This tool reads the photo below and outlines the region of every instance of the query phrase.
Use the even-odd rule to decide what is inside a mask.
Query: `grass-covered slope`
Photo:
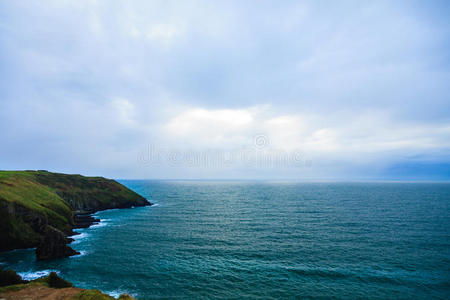
[[[112,208],[125,208],[135,206],[140,206],[148,204],[147,200],[138,194],[113,180],[100,177],[87,177],[79,175],[71,175],[42,171],[34,172],[35,180],[43,185],[47,186],[51,188],[75,210],[102,210]]]
[[[0,251],[15,249],[19,248],[36,247],[42,239],[43,232],[50,226],[66,234],[70,233],[74,225],[73,211],[97,211],[112,208],[122,208],[136,206],[142,206],[150,204],[146,199],[113,180],[97,177],[86,177],[79,175],[71,175],[55,173],[44,171],[0,171]]]

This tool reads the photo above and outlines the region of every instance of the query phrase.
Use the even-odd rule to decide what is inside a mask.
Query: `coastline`
[[[99,213],[111,211],[121,211],[124,209],[118,208],[112,208],[110,209],[106,209],[87,214],[97,221],[92,222],[89,226],[85,226],[74,228],[73,235],[70,237],[74,240],[69,244],[75,244],[81,239],[88,237],[92,234],[90,230],[98,227],[95,226],[103,227],[110,222],[104,223],[111,218],[103,218],[97,215]],[[86,285],[76,281],[71,280],[77,287],[80,286],[80,290],[89,291],[94,290],[103,293],[102,297],[106,296],[112,298],[98,298],[101,299],[133,299],[137,295],[131,290],[127,290],[122,288],[101,290],[94,285]],[[63,270],[57,267],[51,267],[47,265],[42,268],[25,270],[22,269],[16,273],[21,276],[23,280],[34,281],[47,276],[53,272],[59,276],[63,276]],[[74,259],[86,255],[90,250],[82,250],[75,248],[81,253],[67,258]],[[13,253],[19,251],[32,251],[36,248],[29,248],[25,249],[16,249],[4,252],[2,253]],[[0,268],[9,268],[9,263],[0,263]],[[151,205],[139,207],[131,207],[134,208],[138,208],[151,207],[156,205],[152,203]],[[1,286],[0,288],[0,299],[1,295]],[[77,230],[83,231],[81,232],[75,230]],[[9,299],[7,296],[5,299]]]
[[[98,177],[90,177],[74,174],[75,175],[40,171],[0,171],[0,252],[17,249],[36,248],[36,260],[43,260],[67,257],[80,254],[67,245],[74,241],[71,237],[76,235],[75,228],[87,228],[99,222],[93,215],[97,212],[108,209],[119,208],[127,208],[153,205],[147,199],[114,180]]]
[[[34,278],[25,278],[18,273],[11,269],[6,269],[0,268],[0,295],[1,299],[9,300],[22,299],[73,299],[110,300],[116,299],[127,300],[131,300],[136,299],[126,293],[118,292],[110,293],[114,295],[104,293],[96,289],[85,289],[74,287],[72,283],[60,277],[59,272],[51,271],[47,273],[42,272],[39,277]]]

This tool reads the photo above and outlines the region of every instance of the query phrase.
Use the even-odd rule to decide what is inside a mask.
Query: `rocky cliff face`
[[[15,203],[8,202],[0,197],[0,251],[5,251],[14,249],[35,247],[40,241],[41,236],[40,233],[47,224],[48,222],[46,216],[38,212],[26,208]]]
[[[47,225],[42,232],[42,237],[36,249],[36,256],[37,260],[44,260],[58,258],[66,257],[81,254],[67,245],[71,240],[67,238],[65,234],[59,230],[49,225]]]
[[[0,251],[24,248],[37,247],[37,259],[49,259],[70,256],[78,253],[66,245],[71,241],[66,237],[72,233],[72,228],[87,227],[98,220],[89,216],[86,212],[92,213],[97,211],[114,208],[122,208],[151,205],[146,199],[113,180],[97,177],[87,177],[79,175],[71,175],[55,173],[44,171],[0,171]]]

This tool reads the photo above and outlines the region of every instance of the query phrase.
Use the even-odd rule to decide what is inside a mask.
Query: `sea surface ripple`
[[[114,295],[126,292],[143,299],[164,298],[207,298],[240,299],[318,298],[363,299],[398,298],[405,299],[450,298],[450,184],[440,183],[312,183],[217,181],[138,181],[122,180],[121,182],[158,205],[150,207],[105,211],[96,214],[103,221],[98,226],[79,230],[81,234],[72,245],[77,251],[82,251],[83,255],[61,260],[35,262],[33,250],[18,250],[0,254],[0,262],[31,278],[38,272],[53,270],[79,287],[96,288]]]

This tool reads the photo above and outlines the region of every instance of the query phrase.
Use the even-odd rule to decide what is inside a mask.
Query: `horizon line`
[[[363,180],[355,179],[292,179],[268,179],[230,178],[212,178],[210,179],[200,178],[139,178],[112,178],[115,180],[125,180],[148,181],[209,181],[213,182],[224,181],[233,181],[262,182],[280,182],[303,183],[450,183],[450,180],[408,180],[392,179],[394,180],[386,179],[361,179]]]

